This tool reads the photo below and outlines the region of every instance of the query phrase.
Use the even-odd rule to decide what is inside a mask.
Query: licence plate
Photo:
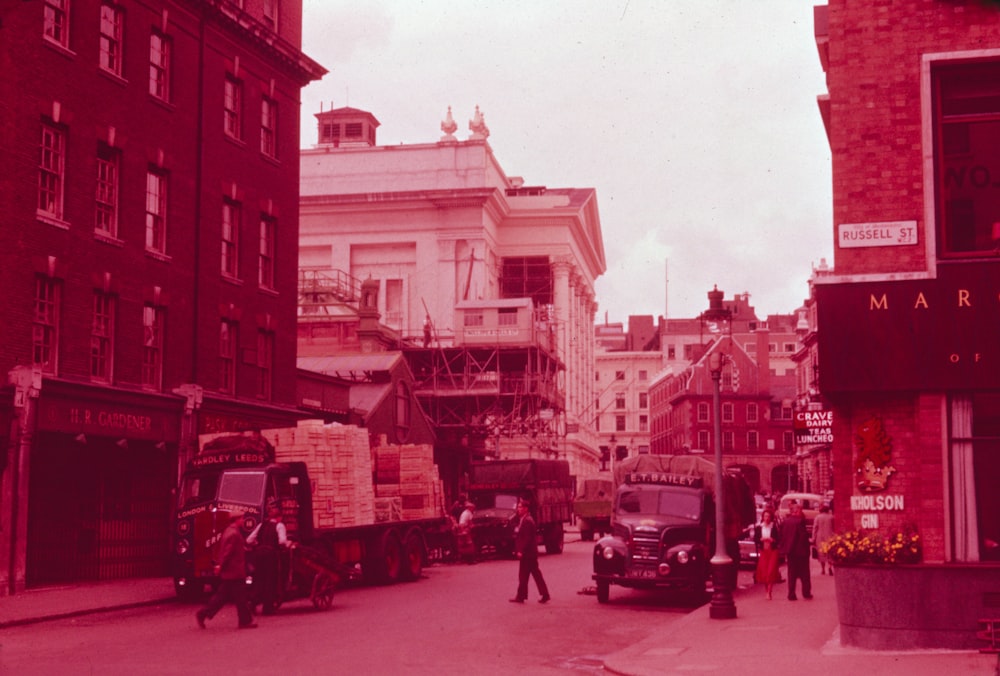
[[[627,577],[634,578],[644,578],[642,579],[654,578],[658,575],[655,568],[634,568],[627,571]]]

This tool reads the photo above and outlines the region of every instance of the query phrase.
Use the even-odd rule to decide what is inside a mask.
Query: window
[[[43,33],[46,38],[65,48],[69,48],[69,19],[68,8],[69,0],[45,0],[43,23]]]
[[[51,124],[43,123],[41,133],[41,147],[39,171],[39,186],[38,209],[44,215],[61,220],[63,216],[63,205],[65,170],[65,134],[63,130]]]
[[[498,311],[498,326],[517,326],[517,308],[500,308]]]
[[[759,435],[758,431],[754,430],[750,430],[747,434],[747,449],[750,451],[754,451],[759,450]]]
[[[950,441],[951,485],[955,503],[952,516],[954,539],[954,558],[959,561],[1000,561],[1000,491],[995,490],[1000,480],[1000,397],[994,391],[955,395],[950,403],[951,435]]]
[[[618,380],[625,380],[626,375],[624,370],[619,370],[615,372],[615,379]]]
[[[114,299],[112,295],[96,290],[93,297],[93,310],[91,336],[90,365],[90,375],[93,380],[104,382],[111,382],[112,376],[113,343],[114,335]]]
[[[706,451],[713,450],[710,445],[709,434],[708,430],[699,430],[698,435],[698,448]]]
[[[464,326],[484,326],[484,317],[482,311],[466,311],[464,315]]]
[[[667,358],[670,360],[676,360],[676,347],[672,345],[667,348]]]
[[[786,453],[791,453],[795,451],[794,444],[794,435],[792,431],[784,431],[782,440],[783,444],[783,451]]]
[[[170,101],[170,79],[171,41],[165,36],[154,29],[150,38],[150,60],[149,83],[149,93],[153,96],[164,101]]]
[[[276,221],[269,217],[263,216],[260,222],[259,261],[259,286],[263,288],[274,289],[275,285],[275,251]]]
[[[626,398],[625,393],[618,392],[615,396],[615,409],[626,409]]]
[[[225,80],[224,89],[224,130],[227,135],[236,139],[241,139],[242,82],[231,76],[227,76]]]
[[[279,0],[263,0],[263,22],[271,31],[278,31],[279,7]]]
[[[241,207],[239,203],[227,199],[223,201],[222,214],[222,226],[221,271],[223,275],[233,278],[238,278],[239,271],[238,260],[238,247],[241,218]]]
[[[709,404],[705,402],[699,402],[697,405],[697,422],[709,422]]]
[[[640,409],[648,409],[648,392],[639,392],[638,395],[638,403]]]
[[[734,404],[730,402],[724,402],[721,407],[721,421],[728,423],[732,423],[734,420]]]
[[[219,349],[220,365],[220,372],[219,391],[234,395],[236,382],[236,359],[238,326],[236,322],[223,319],[220,324],[220,345]]]
[[[59,297],[60,288],[55,279],[39,276],[36,279],[32,331],[32,354],[33,363],[39,366],[44,373],[53,374],[57,373]]]
[[[734,451],[734,433],[731,431],[722,431],[722,447],[723,451]]]
[[[122,37],[123,13],[120,8],[109,3],[102,3],[100,13],[100,66],[104,69],[117,75],[122,76]]]
[[[97,178],[95,204],[95,230],[110,237],[117,237],[118,227],[117,217],[118,213],[119,159],[118,152],[105,144],[99,144],[97,154]]]
[[[747,423],[754,423],[758,422],[759,411],[758,408],[758,404],[754,402],[747,403]]]
[[[146,303],[143,308],[143,346],[142,383],[144,387],[160,390],[162,386],[162,376],[164,324],[164,313],[162,309]]]
[[[395,383],[395,422],[396,442],[403,443],[409,439],[412,422],[411,417],[411,396],[409,387],[405,381],[400,380]]]
[[[363,128],[361,123],[345,123],[344,127],[345,131],[345,136],[349,138],[358,138],[362,137],[363,133]]]
[[[322,123],[321,132],[321,143],[339,145],[340,132],[341,128],[339,124],[331,123]]]
[[[1000,61],[970,63],[944,64],[932,68],[934,94],[935,136],[934,143],[937,213],[939,233],[938,246],[944,256],[994,256],[1000,241],[1000,226],[996,225],[1000,202],[995,186],[1000,179],[995,159],[1000,151]]]
[[[795,351],[795,343],[784,343],[783,347],[785,352],[792,353],[796,352]]]
[[[149,251],[166,254],[166,238],[167,180],[166,175],[151,167],[147,172],[146,197],[145,249]]]
[[[261,113],[261,152],[268,157],[277,158],[276,140],[278,118],[277,102],[266,96],[262,98]]]
[[[616,415],[615,418],[616,431],[626,431],[626,416],[622,415]]]
[[[270,400],[272,396],[273,368],[274,340],[274,333],[270,331],[260,330],[257,337],[257,355],[258,377],[257,397],[266,400]]]
[[[639,415],[639,432],[648,432],[649,430],[648,419],[648,415]]]

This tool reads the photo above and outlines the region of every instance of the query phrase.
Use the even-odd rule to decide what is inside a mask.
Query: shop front
[[[28,464],[25,586],[29,587],[79,581],[165,575],[169,541],[167,530],[176,475],[177,444],[182,398],[144,393],[47,379],[40,390]]]
[[[1000,490],[1000,366],[1000,269],[991,264],[967,264],[940,268],[938,278],[822,285],[816,287],[821,392],[830,405],[833,418],[832,464],[837,488],[835,514],[837,531],[863,530],[888,536],[914,527],[921,537],[924,566],[936,583],[920,587],[926,613],[909,612],[907,626],[876,629],[857,617],[841,618],[844,626],[861,627],[851,635],[871,637],[870,631],[890,631],[875,642],[920,647],[967,647],[974,642],[978,618],[1000,616]],[[950,620],[953,626],[948,633],[933,629],[941,624],[935,608],[953,608],[956,597],[966,600]],[[866,600],[844,595],[847,608],[864,609]],[[866,592],[884,600],[891,590],[882,588]],[[908,576],[922,575],[919,564]]]

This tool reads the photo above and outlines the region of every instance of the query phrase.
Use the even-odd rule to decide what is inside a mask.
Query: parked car
[[[807,528],[811,534],[813,521],[823,503],[823,496],[818,494],[810,493],[787,493],[782,497],[778,507],[776,515],[779,521],[788,516],[790,507],[792,501],[796,501],[802,506]]]
[[[758,552],[755,540],[755,526],[747,526],[741,533],[739,540],[740,559],[739,562],[740,567],[748,568],[752,568],[756,566],[758,558]]]

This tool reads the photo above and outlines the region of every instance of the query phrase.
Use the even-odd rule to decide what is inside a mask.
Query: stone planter
[[[843,645],[878,650],[927,648],[977,649],[984,644],[976,636],[979,618],[1000,618],[1000,567],[989,564],[915,564],[883,566],[872,565],[838,566],[834,577],[840,627],[840,640]]]

